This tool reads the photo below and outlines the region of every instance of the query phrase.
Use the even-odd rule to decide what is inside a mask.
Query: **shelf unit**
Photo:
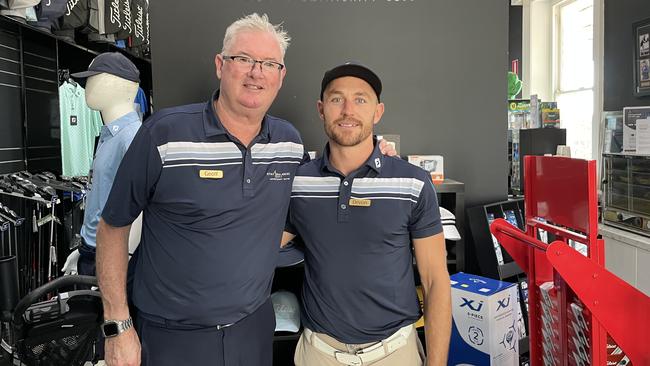
[[[478,266],[479,274],[491,278],[508,282],[518,282],[525,273],[517,264],[504,248],[500,247],[503,263],[499,261],[489,226],[492,221],[500,218],[506,219],[523,231],[525,227],[524,216],[525,210],[523,197],[504,201],[468,208],[467,213],[468,225],[471,236],[473,258]],[[529,337],[527,336],[519,340],[519,347],[520,357],[529,353]],[[528,335],[527,311],[524,305],[522,311]]]
[[[74,72],[85,71],[94,57],[103,52],[120,52],[127,56],[140,70],[140,86],[149,97],[152,89],[152,68],[150,59],[139,57],[128,50],[121,49],[112,44],[83,42],[83,34],[77,37],[79,43],[58,38],[42,29],[15,20],[5,16],[0,16],[0,110],[3,110],[3,123],[0,127],[0,143],[3,147],[0,151],[0,173],[8,173],[28,169],[33,171],[42,170],[60,170],[60,131],[59,124],[58,71],[66,69]]]
[[[448,256],[447,261],[449,270],[452,273],[464,271],[466,267],[465,232],[465,187],[464,183],[450,179],[445,179],[442,183],[434,184],[438,196],[439,206],[446,208],[455,215],[456,222],[456,226],[461,236],[460,241],[447,241]],[[454,256],[449,254],[455,254]]]

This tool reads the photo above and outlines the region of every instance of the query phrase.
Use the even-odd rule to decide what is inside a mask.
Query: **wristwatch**
[[[102,333],[105,338],[110,338],[115,337],[129,329],[133,326],[133,321],[131,317],[127,318],[129,319],[123,320],[107,320],[100,326]]]

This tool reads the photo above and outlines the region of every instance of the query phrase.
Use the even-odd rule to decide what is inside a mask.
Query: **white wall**
[[[530,98],[530,94],[537,94],[541,99],[546,101],[554,99],[554,80],[553,69],[556,56],[553,51],[554,46],[553,31],[554,21],[553,6],[562,2],[564,0],[523,0],[522,61],[523,81],[522,98]],[[603,90],[604,28],[604,0],[594,0],[594,97],[594,106],[592,136],[592,158],[600,160],[600,150],[599,146],[601,117],[603,108]]]
[[[524,83],[522,93],[523,98],[530,98],[530,95],[537,94],[540,99],[548,101],[553,99],[552,87],[552,12],[552,5],[550,0],[523,0],[523,10],[522,51],[523,73],[522,77]]]

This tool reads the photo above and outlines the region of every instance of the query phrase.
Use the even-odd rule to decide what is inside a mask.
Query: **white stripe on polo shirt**
[[[293,183],[292,192],[297,193],[308,193],[331,192],[339,192],[339,188],[341,179],[337,177],[322,177],[300,176],[296,176]]]
[[[251,147],[251,158],[254,159],[287,158],[295,158],[302,159],[304,153],[304,149],[303,145],[291,142],[280,142],[278,143],[269,143],[265,144],[261,143],[257,143]]]
[[[358,178],[353,180],[351,192],[353,194],[397,194],[410,195],[416,198],[420,195],[425,182],[415,178]]]
[[[190,163],[174,164],[164,165],[163,168],[172,168],[179,167],[194,166],[213,167],[217,166],[236,165],[240,165],[243,163],[241,162],[230,162],[228,163],[217,163],[213,164],[201,163]]]
[[[168,153],[166,155],[165,161],[192,160],[224,160],[241,159],[242,156],[240,152],[236,153],[229,153],[206,152],[202,153],[188,152]]]
[[[282,161],[275,160],[271,161],[264,161],[252,162],[253,165],[259,165],[278,164],[299,164],[302,162],[300,161]]]
[[[238,147],[233,142],[216,142],[212,143],[204,142],[186,142],[181,141],[177,142],[169,142],[157,147],[163,164],[168,158],[171,160],[191,160],[196,159],[201,153],[210,160],[241,158],[242,154]]]

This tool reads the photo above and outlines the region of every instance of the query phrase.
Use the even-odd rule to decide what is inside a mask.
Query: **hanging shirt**
[[[70,83],[65,83],[59,87],[59,100],[61,135],[61,145],[62,171],[64,176],[85,176],[89,175],[93,157],[95,137],[99,135],[103,123],[99,112],[91,110],[87,105],[85,99],[85,90],[79,85],[73,85]]]
[[[123,156],[126,152],[141,124],[139,116],[135,112],[131,112],[102,127],[99,141],[93,165],[92,178],[92,187],[87,197],[83,226],[81,230],[81,235],[88,246],[96,247],[96,235],[99,219],[111,189],[117,171]]]
[[[137,94],[135,98],[135,103],[139,104],[139,109],[142,115],[147,115],[148,111],[148,107],[147,100],[146,96],[143,90],[139,86]]]

